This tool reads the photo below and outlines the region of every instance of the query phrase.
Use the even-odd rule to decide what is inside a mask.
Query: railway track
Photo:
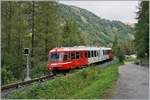
[[[3,93],[4,90],[8,90],[12,88],[18,88],[22,86],[24,86],[30,84],[34,82],[43,81],[47,79],[53,78],[53,77],[57,75],[45,75],[47,76],[38,77],[40,78],[35,78],[31,80],[19,82],[5,85],[1,86],[1,90]]]

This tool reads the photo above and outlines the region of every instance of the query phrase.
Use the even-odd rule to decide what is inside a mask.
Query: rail
[[[35,78],[31,80],[19,82],[5,85],[3,86],[1,86],[1,91],[2,91],[13,88],[19,88],[17,87],[25,85],[30,84],[37,81],[42,81],[46,79],[52,78],[56,75],[45,75],[47,76],[38,77],[40,78]]]

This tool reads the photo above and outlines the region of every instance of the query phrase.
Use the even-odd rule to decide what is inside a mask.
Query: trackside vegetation
[[[66,76],[57,78],[47,81],[39,83],[33,83],[33,85],[25,88],[23,88],[10,94],[7,98],[20,99],[33,99],[31,98],[38,99],[79,99],[95,99],[104,98],[102,97],[106,94],[107,90],[111,88],[113,84],[113,82],[117,80],[118,74],[118,66],[121,64],[114,64],[104,68],[96,67],[96,65],[95,65],[85,68],[77,70],[76,70],[72,73],[67,74]]]

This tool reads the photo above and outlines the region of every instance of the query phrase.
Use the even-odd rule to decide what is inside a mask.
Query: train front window
[[[50,54],[49,57],[49,61],[60,61],[61,59],[61,53],[53,53],[55,54]]]

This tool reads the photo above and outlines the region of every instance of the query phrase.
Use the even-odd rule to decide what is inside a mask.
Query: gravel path
[[[149,97],[149,69],[147,67],[143,67],[133,64],[125,64],[127,65],[123,65],[119,67],[119,78],[116,85],[112,90],[112,92],[109,97],[109,98],[114,99],[148,99]]]

